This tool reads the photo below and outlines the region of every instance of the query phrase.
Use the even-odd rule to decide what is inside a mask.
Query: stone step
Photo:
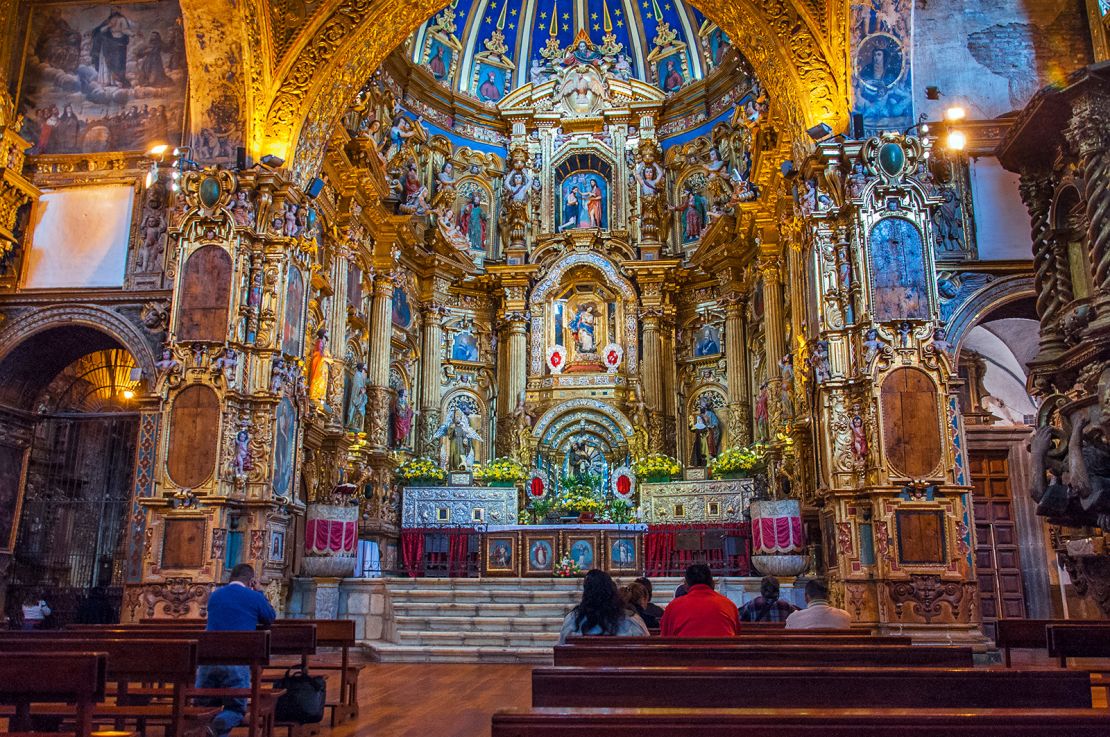
[[[376,641],[362,645],[369,658],[379,662],[422,663],[472,663],[476,662],[552,664],[552,647],[524,647],[510,648],[502,647],[452,646],[437,646],[405,645]]]
[[[410,631],[487,632],[545,632],[558,631],[564,619],[560,616],[496,617],[462,616],[396,616],[395,621],[398,631]]]
[[[564,617],[577,602],[523,603],[482,603],[478,602],[466,603],[431,601],[422,602],[400,601],[394,600],[392,608],[395,617],[445,616],[455,618],[484,617],[500,618],[539,617]]]
[[[398,631],[400,644],[429,647],[450,647],[454,646],[516,648],[554,647],[558,639],[559,629],[549,632],[453,632],[431,631]]]
[[[542,590],[520,590],[506,589],[502,590],[464,589],[459,590],[445,589],[416,589],[409,591],[390,591],[394,602],[403,601],[447,601],[465,603],[529,603],[570,602],[577,603],[582,595],[578,591],[556,590],[552,591]]]

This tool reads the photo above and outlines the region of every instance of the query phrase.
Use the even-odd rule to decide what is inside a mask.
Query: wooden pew
[[[131,638],[103,638],[96,635],[80,641],[60,636],[57,632],[42,631],[27,633],[3,633],[0,637],[0,660],[15,655],[61,653],[72,652],[75,648],[105,653],[107,660],[106,678],[117,685],[115,703],[102,703],[95,708],[95,716],[100,721],[147,723],[160,723],[167,725],[167,736],[182,737],[191,731],[202,730],[218,710],[210,708],[188,707],[187,702],[188,692],[192,687],[197,668],[197,641],[193,639],[164,640]],[[164,684],[169,704],[136,703],[129,696],[131,683],[156,682]]]
[[[1096,621],[1084,622],[1073,620],[1065,624],[1052,624],[1046,626],[1048,654],[1052,657],[1058,658],[1060,666],[1066,668],[1068,658],[1110,658],[1110,622],[1100,622]]]
[[[340,665],[334,665],[317,661],[309,663],[314,670],[339,671],[339,694],[336,700],[329,700],[327,706],[332,709],[331,726],[335,726],[356,717],[359,712],[357,693],[358,678],[364,666],[350,663],[350,649],[356,645],[355,624],[353,620],[297,619],[279,619],[270,627],[271,631],[275,631],[287,625],[300,625],[311,624],[316,626],[316,639],[318,648],[334,648],[340,651]],[[203,628],[207,620],[193,618],[185,619],[145,618],[140,620],[139,625],[156,627],[175,626]]]
[[[999,619],[996,624],[995,645],[1003,651],[1004,663],[1007,667],[1011,667],[1011,649],[1015,648],[1024,649],[1047,649],[1047,637],[1046,626],[1051,625],[1068,623],[1072,620],[1032,619]]]
[[[676,644],[629,647],[618,645],[557,645],[554,649],[554,666],[628,667],[661,666],[698,666],[803,667],[859,666],[864,667],[969,667],[973,665],[971,648],[959,646],[880,646],[876,647],[852,645],[735,645],[711,646]]]
[[[792,737],[948,737],[1107,737],[1108,717],[1105,710],[1087,709],[985,710],[963,709],[836,709],[795,707],[780,709],[570,709],[566,707],[498,712],[492,717],[492,737],[766,737],[771,734]],[[799,694],[799,702],[803,702],[807,694]]]
[[[836,634],[796,637],[781,634],[763,635],[741,635],[733,637],[618,637],[594,635],[572,635],[567,638],[566,645],[609,645],[626,647],[648,645],[759,645],[794,644],[888,646],[912,646],[912,638],[908,636],[841,636]]]
[[[30,729],[31,705],[35,703],[63,703],[75,706],[73,737],[90,737],[93,730],[93,715],[96,704],[104,699],[107,673],[107,655],[102,652],[35,652],[31,653],[5,653],[0,659],[0,703],[15,705],[15,714],[9,720],[8,732],[0,732],[3,737],[23,737]]]
[[[188,695],[215,698],[248,698],[247,726],[249,737],[258,737],[260,728],[268,735],[277,692],[260,690],[262,669],[270,662],[270,631],[245,632],[241,631],[214,632],[194,630],[148,628],[104,627],[93,626],[88,628],[22,633],[16,634],[23,637],[65,639],[92,643],[100,639],[126,639],[179,640],[186,636],[197,641],[197,657],[199,665],[247,665],[251,672],[251,687],[247,689],[191,689]]]
[[[577,668],[543,667],[532,670],[532,706],[537,707],[604,707],[639,708],[678,705],[688,708],[785,708],[801,704],[808,708],[828,707],[941,708],[1091,708],[1091,680],[1081,671],[952,669],[938,668],[710,668]]]

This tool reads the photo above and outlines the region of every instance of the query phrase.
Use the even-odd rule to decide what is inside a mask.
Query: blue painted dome
[[[624,69],[626,74],[673,94],[692,81],[703,79],[724,62],[730,43],[724,33],[701,13],[680,0],[457,0],[424,23],[413,36],[411,61],[428,69],[441,84],[486,103],[494,104],[509,92],[541,75],[546,60],[542,52],[556,44],[564,50],[584,31],[591,43],[617,60],[616,69]]]

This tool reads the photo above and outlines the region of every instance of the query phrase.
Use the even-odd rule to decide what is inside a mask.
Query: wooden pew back
[[[607,645],[627,647],[649,645],[785,645],[792,644],[835,645],[840,644],[870,646],[912,646],[912,638],[908,636],[842,636],[835,634],[797,637],[781,634],[741,635],[732,637],[618,637],[595,635],[574,635],[567,637],[566,645]]]
[[[170,640],[121,636],[117,633],[114,638],[100,637],[94,633],[88,637],[75,638],[50,631],[36,631],[15,633],[0,633],[0,653],[4,654],[2,659],[13,653],[63,653],[89,649],[107,654],[107,680],[117,682],[126,681],[155,680],[165,682],[191,682],[195,675],[198,661],[198,645],[195,639],[174,639]]]
[[[937,737],[1104,737],[1107,733],[1106,710],[1085,709],[990,710],[852,709],[811,709],[795,706],[787,709],[576,709],[560,708],[501,712],[493,715],[491,737],[764,737],[777,734],[794,737]]]
[[[94,705],[104,699],[107,673],[107,656],[102,652],[70,652],[5,653],[0,659],[0,703],[16,705],[16,711],[8,726],[10,732],[30,730],[29,716],[31,703],[65,703],[75,705],[75,737],[89,737],[92,731]]]
[[[532,706],[537,707],[597,707],[650,708],[666,704],[694,708],[785,708],[803,703],[806,708],[829,707],[970,708],[1091,708],[1091,679],[1082,671],[1036,670],[985,670],[969,668],[757,668],[577,668],[541,667],[532,671]]]
[[[734,666],[769,667],[777,666],[808,667],[851,666],[872,667],[926,666],[939,667],[969,667],[973,665],[971,648],[959,646],[924,646],[794,645],[693,645],[675,644],[628,647],[617,645],[559,645],[554,648],[554,665],[559,666],[619,667],[624,666]]]
[[[1050,656],[1058,658],[1061,666],[1066,667],[1068,658],[1110,658],[1110,622],[1081,622],[1073,620],[1067,624],[1053,624],[1046,627],[1048,652]]]

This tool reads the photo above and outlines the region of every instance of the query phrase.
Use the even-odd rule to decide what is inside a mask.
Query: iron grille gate
[[[37,421],[28,467],[23,507],[6,601],[17,605],[36,595],[45,599],[52,609],[50,625],[61,626],[82,619],[100,619],[117,614],[121,603],[126,522],[133,480],[138,413],[87,413],[45,415]]]

